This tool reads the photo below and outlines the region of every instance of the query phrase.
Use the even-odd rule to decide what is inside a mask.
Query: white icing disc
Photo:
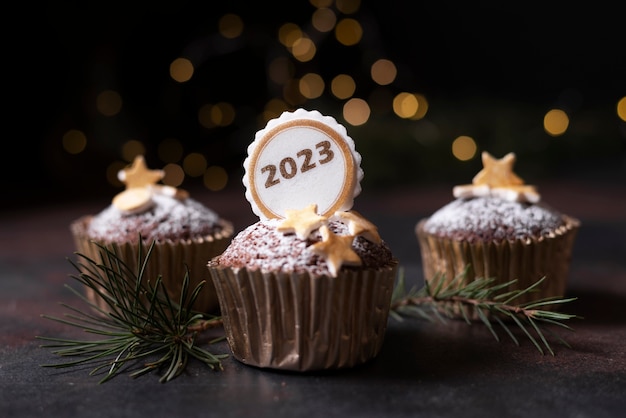
[[[363,177],[360,154],[355,151],[354,141],[348,136],[346,129],[330,116],[324,116],[319,112],[300,109],[293,112],[285,112],[278,118],[269,121],[265,128],[257,132],[255,139],[248,147],[248,155],[244,162],[245,173],[242,181],[246,189],[246,199],[250,202],[253,212],[262,219],[285,218],[285,210],[294,210],[301,209],[312,204],[316,204],[320,215],[328,216],[339,210],[345,211],[351,209],[354,199],[361,191],[360,182]]]

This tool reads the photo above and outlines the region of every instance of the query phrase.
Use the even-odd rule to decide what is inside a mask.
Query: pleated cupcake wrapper
[[[145,286],[148,280],[152,286],[160,274],[162,278],[162,282],[172,301],[179,303],[183,281],[187,266],[189,270],[189,295],[202,281],[206,281],[193,306],[194,310],[205,313],[219,314],[219,303],[212,280],[206,269],[207,261],[213,257],[222,253],[229,244],[233,231],[233,225],[226,221],[222,221],[223,228],[220,234],[192,240],[182,240],[178,242],[167,241],[156,243],[151,254],[143,276]],[[85,234],[86,227],[89,217],[84,217],[71,224],[71,228],[77,252],[82,254],[99,263],[103,261],[101,254],[103,250]],[[106,248],[116,254],[119,259],[123,261],[135,275],[138,271],[137,263],[139,252],[139,244],[125,243],[106,244]],[[86,297],[106,312],[110,310],[105,301],[92,289],[86,287]],[[150,243],[143,243],[143,258],[150,247]],[[79,259],[80,264],[86,260]]]
[[[444,275],[444,283],[448,284],[467,269],[466,280],[458,285],[468,283],[478,278],[494,278],[494,285],[516,280],[507,290],[525,289],[545,276],[545,280],[532,292],[528,292],[510,302],[519,305],[549,297],[561,297],[565,295],[567,278],[575,239],[580,222],[573,218],[567,217],[566,224],[550,235],[535,239],[498,242],[472,243],[437,237],[424,231],[425,219],[421,220],[416,227],[416,233],[420,246],[425,280],[431,281],[435,278]],[[550,310],[558,310],[558,305],[547,305],[539,309]],[[471,318],[478,319],[477,313],[473,310],[467,310]],[[456,308],[456,315],[461,312]]]
[[[212,263],[208,266],[218,294],[226,337],[234,357],[245,364],[258,367],[296,371],[309,371],[351,367],[368,361],[377,356],[382,346],[387,325],[394,282],[398,264],[395,260],[393,265],[379,270],[343,271],[335,278],[326,276],[312,277],[308,274],[262,273],[258,270],[232,269],[218,266]]]

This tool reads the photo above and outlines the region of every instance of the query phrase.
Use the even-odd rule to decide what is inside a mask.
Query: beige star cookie
[[[149,170],[146,165],[144,157],[141,154],[135,157],[132,165],[118,172],[118,177],[122,182],[126,184],[126,190],[115,196],[112,203],[116,207],[120,210],[127,213],[134,213],[142,211],[152,206],[152,192],[151,188],[165,176],[163,170]]]
[[[496,159],[487,152],[485,150],[482,154],[483,169],[474,177],[472,183],[475,185],[487,185],[493,188],[517,185],[521,185],[525,182],[513,172],[513,167],[516,157],[514,153],[510,152],[500,159]]]
[[[335,212],[333,218],[345,223],[346,221],[350,234],[355,235],[360,235],[368,240],[377,244],[381,244],[381,238],[375,225],[364,218],[361,214],[354,210],[349,211],[339,211]]]
[[[516,158],[514,153],[510,152],[500,159],[496,159],[485,151],[482,155],[483,168],[473,179],[472,184],[454,186],[453,195],[458,198],[462,198],[488,196],[494,196],[511,201],[525,201],[535,203],[540,200],[540,196],[534,186],[524,184],[524,181],[513,172],[513,167]]]
[[[121,170],[118,174],[118,178],[124,183],[128,189],[132,188],[143,187],[156,184],[158,181],[162,180],[165,174],[163,170],[149,170],[146,165],[143,155],[139,155],[135,157],[131,167]]]
[[[338,272],[342,265],[361,265],[362,261],[352,248],[352,243],[355,237],[350,235],[346,236],[335,235],[326,225],[320,226],[320,232],[322,236],[322,241],[315,243],[312,247],[313,252],[325,258],[328,264],[329,270],[332,276],[336,277]]]
[[[326,223],[327,218],[317,214],[317,204],[312,204],[302,209],[296,210],[285,210],[286,219],[276,228],[280,232],[295,233],[297,237],[304,240],[307,239],[311,232],[317,229],[322,225]]]

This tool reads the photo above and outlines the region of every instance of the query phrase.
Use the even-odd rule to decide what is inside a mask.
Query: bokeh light
[[[569,124],[569,118],[563,110],[559,109],[553,109],[548,111],[544,117],[544,128],[547,133],[552,136],[558,136],[562,135],[567,131]]]
[[[354,93],[356,88],[356,84],[354,80],[350,75],[344,74],[340,74],[332,79],[331,84],[331,91],[334,96],[340,99],[347,99],[351,97]]]
[[[172,29],[156,31],[140,22],[133,31],[120,27],[119,44],[96,45],[95,37],[84,41],[94,43],[94,48],[85,50],[89,60],[75,66],[71,79],[79,86],[75,92],[52,95],[64,108],[48,115],[57,125],[50,128],[38,153],[51,156],[42,169],[61,184],[78,171],[90,178],[102,178],[101,171],[118,159],[128,162],[141,153],[170,167],[168,182],[183,181],[181,188],[196,183],[214,191],[240,181],[232,172],[239,169],[255,131],[280,114],[301,107],[341,118],[356,131],[369,166],[387,164],[379,159],[401,155],[429,174],[423,178],[445,178],[468,165],[459,162],[471,160],[483,149],[515,150],[523,161],[532,154],[534,175],[562,172],[554,161],[556,155],[568,155],[569,161],[606,157],[614,164],[624,153],[626,133],[626,99],[618,81],[612,81],[609,106],[601,104],[592,94],[601,88],[586,89],[577,78],[567,78],[567,70],[542,79],[542,84],[526,93],[522,87],[531,76],[508,81],[505,76],[488,91],[489,80],[463,48],[481,27],[449,43],[448,58],[433,55],[442,43],[433,44],[429,39],[447,37],[442,28],[424,20],[407,27],[405,14],[379,4],[362,5],[360,0],[310,0],[267,19],[255,16],[254,9],[232,4],[215,8],[215,13],[198,18],[180,8],[172,9],[172,16],[188,18],[168,27],[166,17],[154,27]],[[512,68],[503,58],[509,52],[497,50],[498,62],[518,75],[524,63]],[[567,58],[565,51],[537,41],[533,46]],[[372,168],[365,181],[379,182],[384,169]],[[449,61],[453,55],[459,65],[446,72],[441,61]],[[384,141],[368,141],[383,132],[394,132]],[[545,141],[546,135],[567,137],[568,141]],[[468,136],[460,136],[460,132],[476,134],[481,144]],[[213,175],[210,188],[205,178],[208,169]],[[393,181],[421,182],[401,176]],[[450,25],[445,31],[459,31]],[[92,189],[91,184],[77,187]]]
[[[363,30],[360,24],[357,20],[350,18],[344,18],[338,22],[335,28],[335,35],[338,42],[346,46],[351,46],[355,45],[360,42],[363,34]]]
[[[192,77],[194,73],[194,67],[192,63],[189,59],[185,58],[176,58],[170,65],[170,77],[177,82],[182,83],[189,81]]]
[[[85,135],[82,131],[75,129],[71,129],[63,135],[62,142],[63,147],[65,151],[71,154],[78,154],[84,151],[86,147],[87,143],[87,139]]]
[[[346,121],[353,126],[357,126],[365,124],[368,120],[370,116],[371,112],[368,104],[365,100],[357,98],[352,98],[345,103],[343,109],[343,116]]]
[[[122,99],[120,95],[117,91],[111,90],[105,90],[98,94],[96,106],[98,111],[103,115],[108,116],[113,116],[117,115],[120,111],[122,107]]]
[[[419,106],[419,102],[417,97],[413,94],[406,92],[402,92],[395,97],[393,101],[393,109],[396,115],[401,118],[407,119],[411,118],[417,114]]]
[[[461,161],[466,161],[470,160],[476,156],[477,150],[477,145],[473,138],[466,136],[459,136],[453,141],[452,146],[452,153],[455,158]]]
[[[220,34],[226,38],[233,39],[239,37],[242,33],[244,29],[244,25],[242,19],[237,15],[232,13],[228,13],[220,17],[218,24],[218,29]]]
[[[359,10],[361,2],[360,0],[336,0],[336,6],[338,10],[342,13],[347,15],[356,13]]]
[[[395,65],[392,61],[385,59],[379,59],[372,65],[371,70],[371,77],[377,84],[382,85],[388,85],[392,83],[395,79],[397,74],[397,70]]]
[[[124,143],[122,147],[121,153],[124,160],[129,161],[133,161],[137,155],[145,155],[146,151],[145,145],[140,141],[132,139],[134,140],[129,140]]]
[[[314,28],[320,32],[326,33],[332,31],[335,26],[337,19],[336,14],[330,9],[326,7],[322,7],[314,11],[311,21]]]
[[[617,107],[617,114],[619,118],[623,121],[626,121],[626,97],[622,97],[618,102]]]
[[[172,163],[170,163],[161,168],[164,172],[164,176],[162,182],[167,185],[174,187],[179,187],[183,182],[185,178],[185,174],[184,171],[180,165]]]
[[[205,156],[201,153],[193,152],[186,155],[183,161],[183,168],[185,173],[191,177],[198,177],[203,175],[207,167],[207,161]]]
[[[223,167],[219,166],[209,166],[206,170],[203,177],[203,181],[206,188],[212,191],[217,191],[221,190],[225,188],[228,182],[229,177],[227,171]]]
[[[308,99],[312,99],[320,97],[323,94],[325,86],[323,79],[319,74],[313,73],[308,73],[303,76],[299,81],[300,85],[300,91],[302,95]]]

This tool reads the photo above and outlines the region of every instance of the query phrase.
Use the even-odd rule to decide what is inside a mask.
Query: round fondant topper
[[[346,129],[330,116],[324,116],[319,112],[299,109],[293,112],[285,112],[279,117],[269,121],[265,128],[257,132],[255,139],[248,148],[248,155],[244,162],[245,173],[243,179],[246,190],[246,198],[251,204],[253,212],[262,219],[284,218],[287,210],[298,210],[313,204],[317,205],[318,214],[328,216],[339,210],[349,210],[352,206],[353,200],[361,191],[360,182],[364,174],[360,167],[361,157],[355,150],[354,142],[347,134]]]

